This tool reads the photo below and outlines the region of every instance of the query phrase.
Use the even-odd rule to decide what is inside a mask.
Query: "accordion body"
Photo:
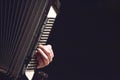
[[[60,5],[58,0],[0,0],[0,73],[3,74],[7,75],[9,77],[13,79],[11,80],[16,80],[24,74],[27,66],[33,55],[36,48],[37,44],[46,44],[47,40],[54,22]]]

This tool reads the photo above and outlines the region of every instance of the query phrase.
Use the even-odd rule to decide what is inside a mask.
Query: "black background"
[[[53,62],[47,67],[46,66],[45,70],[49,75],[49,76],[48,80],[120,80],[120,40],[119,36],[120,31],[119,26],[120,28],[120,1],[118,0],[61,0],[61,5],[60,12],[57,18],[52,31],[50,37],[48,41],[49,44],[52,44],[55,55]]]

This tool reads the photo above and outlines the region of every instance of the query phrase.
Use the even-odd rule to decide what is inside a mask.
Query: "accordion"
[[[0,0],[0,74],[4,74],[5,75],[12,80],[18,80],[24,73],[25,75],[25,71],[34,70],[34,66],[29,62],[31,61],[34,54],[34,52],[36,48],[39,43],[44,45],[45,44],[46,44],[48,38],[54,22],[57,15],[60,7],[60,3],[59,0]],[[29,67],[28,64],[33,66],[31,67]],[[5,79],[8,80],[10,79]]]

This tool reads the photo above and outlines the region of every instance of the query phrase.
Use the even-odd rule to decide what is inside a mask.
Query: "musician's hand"
[[[37,52],[36,51],[37,56],[38,64],[37,68],[42,68],[48,65],[52,60],[54,56],[53,49],[52,51],[52,46],[50,45],[38,45]]]

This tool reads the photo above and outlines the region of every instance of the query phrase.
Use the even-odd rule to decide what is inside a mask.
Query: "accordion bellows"
[[[54,0],[0,0],[0,72],[11,76],[14,77],[18,76],[20,73],[25,63],[26,57],[27,59],[31,56],[35,46],[36,43],[37,45],[38,38],[40,34],[41,28],[47,15],[50,5],[52,5],[53,1]]]

